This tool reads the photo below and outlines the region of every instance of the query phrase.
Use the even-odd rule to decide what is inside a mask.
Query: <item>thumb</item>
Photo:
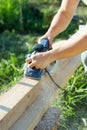
[[[35,66],[35,62],[31,62],[28,66],[30,68],[36,67]]]
[[[32,60],[29,56],[28,59],[27,57],[25,61],[28,63],[31,63],[32,61]]]

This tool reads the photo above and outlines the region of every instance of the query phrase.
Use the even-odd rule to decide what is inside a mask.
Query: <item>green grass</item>
[[[72,108],[74,109],[73,112],[74,110],[73,115],[70,115],[66,117],[63,115],[63,112],[60,118],[60,120],[58,126],[58,130],[87,130],[87,97],[86,97],[82,100],[81,101],[78,105],[78,102],[75,108],[76,109]],[[69,111],[68,107],[66,111],[65,111],[67,115],[68,115],[70,111]]]
[[[71,77],[69,81],[66,84],[64,88],[65,90],[60,93],[60,94],[55,101],[53,105],[53,106],[58,107],[61,111],[61,115],[60,120],[58,124],[58,130],[87,130],[87,73],[85,72],[84,71],[83,65],[81,65],[75,72]]]

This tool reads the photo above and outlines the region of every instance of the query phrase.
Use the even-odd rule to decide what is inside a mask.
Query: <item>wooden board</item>
[[[39,94],[35,100],[27,109],[22,115],[15,123],[10,129],[11,130],[33,130],[37,124],[40,120],[43,115],[47,110],[50,105],[50,104],[55,98],[61,90],[56,87],[56,86],[51,80],[47,74],[41,79],[41,81],[39,83],[39,87],[41,91],[40,92]],[[60,63],[60,67],[56,68],[56,73],[53,75],[52,75],[55,81],[62,87],[63,87],[63,86],[70,77],[80,64],[81,63],[80,58],[80,56],[76,56],[78,57],[74,57],[67,59],[59,61]]]
[[[0,96],[0,130],[8,130],[13,124],[23,113],[27,108],[27,107],[31,105],[31,104],[36,98],[40,91],[39,84],[38,86],[39,82],[37,80],[33,80],[23,77],[25,78],[23,78],[13,87],[7,92]]]

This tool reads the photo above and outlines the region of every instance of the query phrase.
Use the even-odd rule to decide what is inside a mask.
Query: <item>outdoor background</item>
[[[37,42],[38,38],[46,32],[55,13],[56,13],[60,6],[61,2],[61,0],[31,0],[33,1],[27,0],[0,0],[0,94],[2,94],[13,86],[22,76],[23,75],[22,70],[25,60],[25,55],[32,52],[32,48]],[[60,108],[62,114],[61,115],[60,121],[58,123],[58,130],[87,130],[87,75],[84,71],[84,69],[82,63],[73,75],[72,75],[70,79],[65,86],[65,90],[64,92],[63,90],[54,103],[53,106]],[[87,19],[87,8],[81,1],[75,15],[72,20],[68,28],[62,33],[56,37],[54,41],[63,39],[67,39],[74,33],[78,30],[79,25],[83,24],[84,25],[86,23]]]

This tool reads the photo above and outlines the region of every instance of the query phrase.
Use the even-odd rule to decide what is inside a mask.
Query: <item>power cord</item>
[[[58,88],[62,90],[65,90],[63,89],[55,82],[53,78],[50,74],[48,70],[45,68],[45,70],[49,76],[51,80],[57,87]]]

